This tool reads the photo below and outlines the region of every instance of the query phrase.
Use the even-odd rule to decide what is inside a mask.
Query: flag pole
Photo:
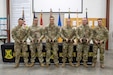
[[[50,18],[52,15],[52,8],[50,8]]]
[[[88,9],[86,7],[86,13],[87,25],[88,23],[88,16],[87,11]]]
[[[68,19],[70,19],[70,7],[69,10]]]
[[[40,25],[43,25],[42,15],[42,11],[41,9],[40,21]]]
[[[78,24],[76,26],[80,25],[79,24],[78,15],[78,8],[77,11],[77,19],[76,22],[77,20],[76,24]]]
[[[59,9],[59,13],[58,22],[58,26],[62,27],[61,26],[61,22],[60,11],[60,7]]]

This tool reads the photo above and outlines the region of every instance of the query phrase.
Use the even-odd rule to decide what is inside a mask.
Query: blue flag
[[[62,26],[61,22],[60,13],[59,14],[58,22],[58,26],[62,27],[60,26]]]

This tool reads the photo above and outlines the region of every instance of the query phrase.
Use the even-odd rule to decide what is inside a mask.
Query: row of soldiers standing
[[[63,57],[62,62],[63,60],[62,67],[65,67],[66,57],[68,57],[69,63],[71,66],[76,66],[76,67],[80,66],[80,62],[82,59],[83,56],[83,65],[86,67],[88,67],[87,63],[88,59],[88,55],[89,49],[90,40],[92,39],[94,43],[93,50],[93,59],[92,66],[95,67],[97,58],[98,47],[100,50],[100,67],[103,68],[104,68],[104,56],[105,44],[108,37],[108,31],[106,27],[102,26],[102,19],[98,19],[98,25],[95,29],[91,29],[88,25],[88,22],[86,18],[83,18],[82,21],[82,25],[78,27],[75,29],[72,28],[70,19],[67,19],[66,22],[66,26],[62,28],[61,29],[54,24],[54,17],[52,16],[48,19],[50,19],[50,22],[48,26],[43,29],[39,26],[37,25],[38,23],[38,19],[36,16],[33,20],[33,25],[30,27],[29,28],[23,27],[23,23],[24,23],[23,19],[21,18],[18,19],[18,26],[15,27],[12,31],[12,37],[15,41],[14,45],[15,57],[15,63],[16,63],[15,67],[16,69],[19,65],[20,55],[22,50],[22,54],[24,59],[25,66],[34,66],[36,55],[36,48],[38,52],[38,58],[41,66],[45,66],[49,67],[50,63],[51,51],[51,47],[53,51],[54,62],[57,68],[59,66],[58,55],[58,44],[57,40],[60,36],[63,40],[63,48],[62,53],[63,51]],[[72,62],[73,44],[74,43],[75,43],[77,47],[77,55],[76,59],[77,61],[76,65],[73,64]],[[45,38],[46,40],[46,63],[45,65],[44,62],[42,51],[42,39]],[[27,42],[27,38],[31,39],[30,40],[31,60],[30,58],[31,63],[29,64],[28,65],[28,60],[27,49],[28,51]],[[76,42],[77,39],[77,44]]]

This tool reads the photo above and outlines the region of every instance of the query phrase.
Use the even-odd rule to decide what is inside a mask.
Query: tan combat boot
[[[78,61],[76,65],[76,67],[79,67],[80,65],[80,61]]]
[[[102,68],[104,68],[104,64],[101,63],[100,66]]]
[[[58,63],[54,64],[57,66],[55,67],[59,67],[59,64]]]
[[[73,67],[74,67],[74,64],[71,62],[68,63]]]
[[[86,62],[83,62],[84,67],[88,68],[88,66]]]
[[[18,68],[19,67],[19,63],[16,63],[15,67],[13,68]]]
[[[93,62],[92,65],[92,67],[95,67],[96,66],[96,62]]]
[[[39,65],[42,67],[46,66],[42,63]]]
[[[62,63],[62,67],[65,67],[65,63]]]
[[[32,67],[34,66],[34,62],[33,62],[28,66]],[[29,65],[25,65],[27,66]]]
[[[46,64],[47,69],[49,66],[49,64]]]

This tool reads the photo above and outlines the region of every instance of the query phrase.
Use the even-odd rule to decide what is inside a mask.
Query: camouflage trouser
[[[98,45],[94,44],[93,47],[93,57],[92,61],[95,62],[97,61],[97,54],[99,48],[100,51],[100,63],[104,63],[104,56],[105,44]]]
[[[21,49],[22,51],[22,55],[24,59],[24,63],[28,63],[28,54],[27,53],[28,49],[26,41],[25,43],[19,43],[15,42],[14,45],[15,57],[15,63],[19,63],[21,54]]]
[[[83,61],[87,62],[88,60],[88,56],[89,48],[89,44],[83,44],[79,43],[77,46],[77,56],[76,61],[81,61],[82,59],[82,54],[83,56]]]
[[[40,63],[43,63],[44,59],[43,58],[42,47],[42,43],[31,43],[30,45],[31,57],[30,61],[34,63],[35,62],[36,54],[37,56],[36,49],[38,53],[38,58]]]
[[[46,63],[49,64],[50,64],[51,54],[51,50],[53,53],[54,63],[57,64],[59,63],[58,58],[58,43],[57,42],[51,43],[47,42],[46,45]],[[52,47],[52,51],[51,49]]]
[[[73,43],[68,43],[64,42],[63,45],[63,51],[62,49],[63,55],[63,59],[62,60],[64,64],[66,61],[66,57],[68,57],[69,62],[72,62],[73,55],[72,57],[73,49]]]

